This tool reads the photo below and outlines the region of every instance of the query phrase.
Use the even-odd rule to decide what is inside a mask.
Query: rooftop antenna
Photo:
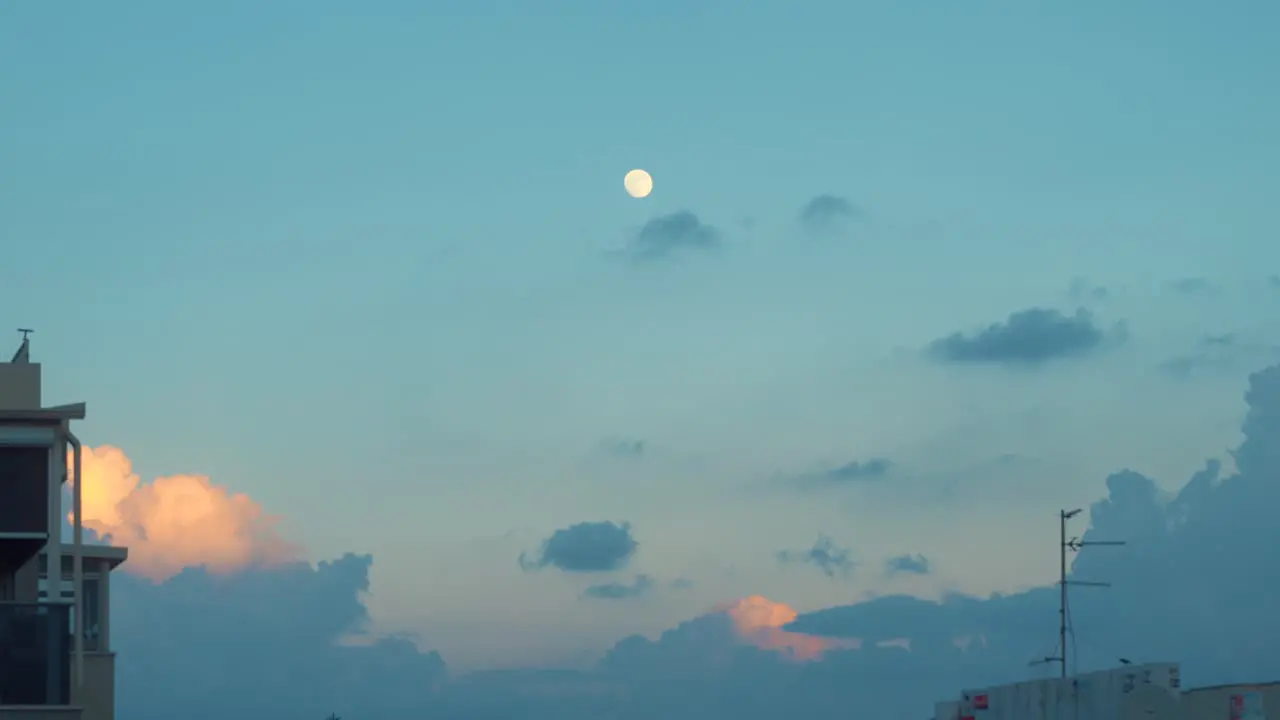
[[[19,348],[12,358],[10,362],[14,364],[29,362],[29,335],[35,331],[29,328],[18,328],[18,332],[22,333],[22,342]]]
[[[1067,551],[1076,552],[1087,546],[1118,546],[1125,545],[1125,541],[1084,541],[1074,537],[1068,539],[1066,533],[1067,521],[1082,513],[1081,509],[1059,511],[1060,529],[1060,568],[1059,645],[1060,651],[1057,656],[1043,658],[1039,663],[1060,663],[1060,676],[1065,679],[1068,671],[1068,652],[1067,639],[1070,622],[1068,603],[1068,585],[1109,588],[1111,583],[1067,579]]]

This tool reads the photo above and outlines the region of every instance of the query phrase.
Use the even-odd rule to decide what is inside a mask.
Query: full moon
[[[649,173],[642,169],[634,169],[625,174],[624,180],[624,186],[628,194],[635,198],[643,198],[647,196],[651,193],[653,186],[653,180]]]

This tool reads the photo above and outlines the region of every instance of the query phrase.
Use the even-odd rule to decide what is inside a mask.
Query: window
[[[88,651],[100,650],[101,634],[100,620],[101,596],[101,588],[100,577],[87,575],[84,579],[84,604],[83,613],[85,629],[84,640],[84,649]],[[61,586],[60,599],[64,601],[73,601],[75,597],[73,581],[63,580]],[[38,580],[39,596],[40,601],[48,601],[48,580],[42,577]],[[76,612],[70,614],[71,633],[76,632]]]

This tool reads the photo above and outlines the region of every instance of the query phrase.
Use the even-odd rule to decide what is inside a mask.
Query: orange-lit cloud
[[[717,611],[726,613],[731,620],[738,637],[747,643],[762,649],[777,651],[796,661],[810,661],[819,659],[827,650],[858,647],[859,643],[855,641],[844,641],[787,631],[782,628],[796,619],[798,613],[788,605],[772,601],[762,596],[755,595],[718,607]]]
[[[245,567],[278,564],[299,558],[299,549],[281,537],[277,528],[277,518],[265,514],[261,506],[245,494],[234,494],[199,475],[176,475],[158,478],[143,485],[126,454],[116,447],[106,445],[95,448],[84,448],[82,460],[83,486],[83,525],[102,536],[109,536],[112,544],[129,548],[129,560],[121,568],[159,582],[189,567],[203,566],[216,573],[230,573]]]

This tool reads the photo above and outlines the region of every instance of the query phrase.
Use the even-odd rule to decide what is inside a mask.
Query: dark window
[[[45,447],[0,447],[0,533],[47,533],[49,505],[49,487],[48,472],[49,450]]]
[[[70,702],[70,629],[68,606],[62,605],[0,603],[0,705],[64,705]]]

